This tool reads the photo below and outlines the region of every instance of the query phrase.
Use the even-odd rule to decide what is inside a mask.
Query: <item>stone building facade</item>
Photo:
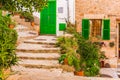
[[[77,30],[78,32],[82,32],[82,19],[89,19],[90,21],[97,20],[101,20],[102,23],[102,21],[102,20],[107,19],[111,20],[110,21],[110,39],[108,40],[102,40],[100,41],[104,42],[105,46],[102,47],[101,51],[104,51],[106,56],[108,57],[108,60],[107,58],[106,63],[109,63],[111,67],[117,67],[117,63],[120,55],[120,50],[119,52],[120,46],[119,47],[120,42],[119,44],[120,40],[119,42],[120,38],[119,40],[120,34],[119,36],[120,32],[119,33],[120,29],[120,0],[108,0],[110,1],[106,0],[75,0],[75,18],[77,25]],[[115,46],[113,47],[111,47],[109,46],[110,42],[114,42]],[[104,24],[100,25],[102,26]]]

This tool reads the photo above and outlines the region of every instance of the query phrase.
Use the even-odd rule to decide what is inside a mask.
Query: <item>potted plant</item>
[[[31,16],[29,16],[29,19],[31,23],[31,27],[32,25],[34,28],[35,23],[34,22],[34,18],[31,14]]]
[[[64,37],[60,37],[60,38],[58,38],[58,41],[56,45],[59,46],[61,49],[60,51],[61,51],[61,54],[63,54],[61,55],[60,60],[61,60],[61,57],[63,62],[63,63],[67,64],[66,63],[71,66],[73,65],[73,61],[75,56],[76,58],[79,56],[77,55],[76,51],[78,47],[77,45],[77,42],[76,39],[74,37],[66,37],[64,36]],[[64,56],[64,57],[63,57]],[[64,58],[64,59],[63,59]]]
[[[16,22],[12,20],[9,24],[9,28],[13,29],[16,25]]]
[[[58,59],[59,61],[59,63],[64,64],[68,64],[67,57],[66,59],[66,54],[62,54],[60,58]]]
[[[105,59],[107,59],[107,57],[105,55],[105,51],[101,51],[99,55],[100,65],[100,67],[105,67]]]
[[[23,19],[25,18],[25,12],[21,12],[20,14],[20,18]]]
[[[78,43],[79,47],[78,45],[77,53],[79,53],[80,57],[80,62],[81,60],[80,66],[83,67],[85,77],[86,76],[95,76],[99,74],[99,66],[100,68],[99,63],[99,54],[100,48],[95,44],[93,44],[93,42],[89,40],[85,40],[82,36],[81,37],[79,33],[76,33],[75,36],[78,40]]]
[[[84,76],[84,73],[83,66],[80,65],[80,59],[74,58],[74,60],[73,64],[75,69],[74,74],[75,75],[80,76]]]

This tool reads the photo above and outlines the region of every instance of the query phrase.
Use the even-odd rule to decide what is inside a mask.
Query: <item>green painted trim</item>
[[[102,39],[105,40],[110,40],[110,19],[103,19],[103,29],[102,34],[103,32]]]
[[[89,35],[90,31],[89,32],[90,28],[90,23],[89,19],[82,19],[82,35],[85,39],[89,39]]]
[[[60,23],[59,26],[59,31],[64,31],[66,27],[66,23]]]

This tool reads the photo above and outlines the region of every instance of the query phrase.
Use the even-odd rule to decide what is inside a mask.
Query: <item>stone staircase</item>
[[[40,36],[38,37],[30,40],[26,40],[17,47],[16,53],[20,60],[19,63],[20,65],[25,67],[28,68],[42,68],[46,69],[55,68],[60,68],[61,66],[58,62],[58,58],[60,57],[59,50],[59,48],[56,48],[55,45],[56,41],[56,37],[54,36]]]

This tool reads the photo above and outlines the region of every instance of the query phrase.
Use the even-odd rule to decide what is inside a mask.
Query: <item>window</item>
[[[91,33],[90,36],[94,37],[101,36],[102,23],[102,20],[92,19],[94,20],[91,20],[90,33]]]
[[[90,25],[90,20],[88,19],[82,19],[82,35],[85,39],[89,39],[90,35],[92,37],[102,36],[100,37],[104,40],[110,40],[110,20],[108,19],[98,20],[100,19],[95,19],[91,20],[91,24]]]

